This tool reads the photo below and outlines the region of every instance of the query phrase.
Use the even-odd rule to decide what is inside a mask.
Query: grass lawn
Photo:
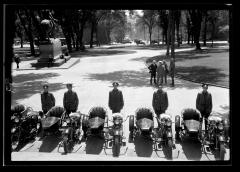
[[[193,80],[197,82],[204,82],[212,84],[215,84],[227,87],[229,88],[229,48],[226,43],[226,46],[216,46],[212,48],[204,49],[200,51],[192,50],[194,51],[187,51],[177,52],[175,53],[176,69],[176,74],[188,79]],[[148,63],[155,59],[157,61],[161,60],[165,57],[163,56],[157,56],[147,59],[146,63]],[[167,59],[168,64],[169,66],[169,59]]]

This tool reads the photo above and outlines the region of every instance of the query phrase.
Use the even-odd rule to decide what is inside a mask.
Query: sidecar
[[[178,114],[175,118],[175,125],[176,139],[181,140],[185,139],[184,138],[184,137],[188,137],[202,141],[202,128],[201,115],[199,111],[195,109],[187,108],[185,110],[184,108],[181,114],[181,118]]]
[[[153,130],[154,126],[153,113],[150,109],[146,108],[140,108],[136,110],[135,115],[130,115],[129,122],[130,140],[133,141],[135,137],[140,136],[140,135],[146,138],[152,139],[151,137]]]
[[[57,106],[55,106],[51,108],[41,120],[42,134],[43,138],[47,133],[47,135],[54,134],[60,134],[60,132],[59,128],[61,127],[62,121],[62,120],[65,116],[65,111],[63,107]]]
[[[104,138],[104,131],[103,133],[104,126],[107,126],[108,120],[107,112],[105,108],[101,107],[94,107],[92,108],[91,108],[88,115],[83,115],[82,125],[82,129],[84,133],[84,138],[88,138],[90,136],[99,136],[102,138]]]

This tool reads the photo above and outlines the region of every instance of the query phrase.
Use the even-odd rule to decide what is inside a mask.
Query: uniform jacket
[[[199,92],[201,93],[198,93],[196,101],[196,107],[201,113],[203,112],[209,114],[211,113],[212,109],[212,98],[211,93],[207,92],[204,94],[203,92]]]
[[[165,65],[161,64],[157,67],[157,75],[160,76],[165,74],[165,71],[164,66]]]
[[[157,65],[156,64],[152,64],[147,68],[149,69],[151,74],[155,74],[156,73]]]
[[[168,107],[168,97],[166,92],[162,90],[163,91],[158,90],[154,92],[152,102],[153,109],[156,111],[166,111],[166,110]]]
[[[109,92],[109,100],[108,104],[110,109],[112,110],[116,110],[118,111],[122,109],[124,105],[124,103],[123,96],[121,91],[117,89],[113,89],[113,90]]]
[[[55,99],[52,93],[46,92],[48,93],[43,93],[45,92],[41,93],[41,98],[42,110],[46,111],[50,110],[54,105],[55,107]]]
[[[76,92],[72,91],[68,91],[64,93],[63,104],[63,105],[66,110],[70,110],[74,111],[77,110],[79,101],[78,97]]]

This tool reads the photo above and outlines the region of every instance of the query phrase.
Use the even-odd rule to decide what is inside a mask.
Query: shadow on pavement
[[[104,139],[97,137],[91,136],[87,138],[86,143],[86,154],[100,154],[102,152],[104,143]]]
[[[201,143],[197,140],[193,140],[189,138],[185,138],[182,142],[179,143],[182,145],[182,149],[185,155],[188,160],[193,160],[197,161],[201,160],[202,154],[202,148]]]
[[[40,147],[39,152],[52,152],[58,145],[61,140],[61,138],[53,135],[49,135],[51,136],[45,136],[47,137],[43,138],[42,143]]]
[[[142,157],[151,157],[153,152],[153,141],[149,139],[147,139],[141,136],[137,136],[139,137],[135,137],[134,141],[135,149],[137,156]]]
[[[47,83],[44,80],[44,79],[58,76],[60,75],[55,73],[37,74],[30,73],[28,74],[22,74],[18,75],[15,77],[13,77],[13,92],[15,93],[12,93],[12,104],[15,104],[18,99],[23,99],[27,98],[32,95],[38,93],[40,94],[43,89],[42,86]],[[48,83],[49,87],[49,92],[55,91],[58,90],[65,88],[65,85],[62,83]]]
[[[75,52],[71,53],[71,57],[77,57],[92,56],[92,57],[99,56],[104,56],[117,55],[132,54],[137,52],[135,51],[119,50],[112,50],[97,49],[89,51],[87,50],[83,52]]]

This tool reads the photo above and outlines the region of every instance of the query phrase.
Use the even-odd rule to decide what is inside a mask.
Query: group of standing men
[[[152,64],[148,67],[149,71],[150,75],[151,73],[150,79],[150,83],[152,86],[152,80],[154,80],[154,84],[157,85],[159,85],[159,80],[161,86],[165,80],[165,84],[167,84],[167,74],[169,74],[171,76],[172,80],[172,86],[174,86],[174,78],[173,80],[174,74],[174,60],[175,59],[171,58],[170,63],[169,70],[167,64],[165,60],[160,61],[159,60],[157,64],[155,60],[153,60]]]
[[[196,108],[200,111],[201,115],[205,118],[205,128],[207,125],[207,119],[209,116],[212,110],[212,98],[211,93],[207,92],[208,86],[207,84],[202,84],[203,91],[199,93],[198,94],[196,100]],[[169,104],[168,101],[168,96],[166,91],[164,91],[162,85],[158,85],[158,89],[153,93],[152,104],[154,111],[158,118],[159,118],[162,113],[164,113],[167,109]],[[109,107],[112,111],[112,113],[120,113],[124,105],[124,101],[122,91],[118,89],[119,84],[117,82],[113,82],[113,88],[109,93],[108,105]],[[79,102],[78,98],[77,93],[72,90],[72,84],[67,84],[67,87],[68,91],[64,93],[63,104],[67,114],[69,114],[72,112],[76,112],[78,107]],[[55,106],[55,99],[53,95],[53,94],[48,92],[48,85],[43,86],[44,90],[41,96],[41,100],[43,113],[46,114],[51,108]]]

